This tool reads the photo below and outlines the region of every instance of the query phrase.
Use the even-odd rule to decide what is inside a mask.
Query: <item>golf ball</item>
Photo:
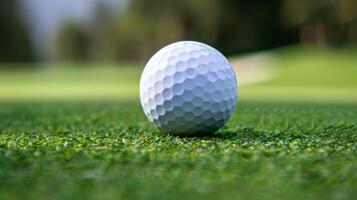
[[[169,45],[163,48],[153,55],[146,65],[142,73],[140,83],[140,98],[143,109],[147,117],[160,131],[174,135],[187,136],[204,135],[212,133],[216,131],[224,125],[231,115],[236,104],[237,98],[237,81],[233,70],[230,64],[224,56],[218,51],[212,47],[202,43],[193,41],[181,41]]]

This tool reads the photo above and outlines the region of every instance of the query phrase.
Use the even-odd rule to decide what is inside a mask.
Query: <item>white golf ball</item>
[[[153,55],[146,65],[141,77],[140,84],[140,98],[143,109],[148,119],[160,130],[165,133],[183,136],[205,135],[215,132],[225,124],[230,117],[236,104],[237,98],[237,81],[233,70],[230,64],[224,56],[217,50],[203,43],[191,41],[181,41],[169,45],[163,48]]]

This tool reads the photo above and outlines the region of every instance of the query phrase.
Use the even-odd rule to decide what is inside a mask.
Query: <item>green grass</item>
[[[239,87],[240,99],[248,100],[291,101],[328,102],[345,102],[349,103],[357,101],[357,65],[356,48],[347,48],[336,50],[319,47],[297,46],[291,46],[267,52],[274,57],[276,61],[275,76],[269,81],[253,85]],[[38,66],[34,69],[22,70],[11,70],[1,71],[0,76],[0,101],[47,100],[75,100],[130,99],[135,99],[138,97],[139,81],[143,64],[93,64],[66,64],[59,67],[55,64],[48,64],[48,66]],[[8,68],[12,68],[9,64]]]
[[[320,47],[302,46],[304,47],[294,46],[292,47],[288,47],[276,50],[275,53],[280,60],[280,66],[278,70],[278,75],[271,81],[265,84],[267,85],[282,86],[280,85],[289,86],[311,87],[320,88],[341,89],[350,88],[356,89],[357,83],[357,58],[352,50],[344,49],[328,49]]]
[[[356,48],[330,49],[321,47],[305,46],[291,46],[267,52],[276,59],[276,63],[275,76],[269,81],[241,88],[241,96],[247,99],[263,99],[273,101],[278,100],[291,101],[295,101],[340,102],[357,102],[357,65]]]
[[[133,65],[124,65],[119,67],[113,64],[101,65],[92,64],[88,67],[84,67],[85,63],[78,66],[59,67],[54,65],[50,65],[46,67],[42,66],[34,69],[32,68],[24,70],[3,70],[0,74],[0,100],[6,101],[21,100],[52,100],[65,99],[69,100],[78,99],[98,99],[123,98],[130,98],[137,97],[139,84],[140,75],[142,69]]]
[[[117,102],[53,103],[0,103],[0,199],[164,199],[346,199],[354,199],[357,194],[357,106],[353,104],[315,104],[253,103],[241,102],[227,125],[213,136],[201,138],[181,138],[159,134],[148,122],[142,112],[138,101],[119,101]]]
[[[318,49],[292,47],[270,51],[279,60],[275,78],[267,82],[239,88],[239,104],[232,117],[225,127],[212,136],[200,138],[181,138],[161,134],[146,120],[138,101],[138,87],[141,68],[133,65],[117,68],[112,65],[85,68],[69,66],[40,68],[24,70],[8,70],[0,72],[0,199],[307,199],[355,199],[357,192],[357,72],[355,52],[353,48],[337,51]]]

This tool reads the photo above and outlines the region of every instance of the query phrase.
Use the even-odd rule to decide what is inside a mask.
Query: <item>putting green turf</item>
[[[216,134],[202,138],[181,138],[159,134],[147,121],[138,102],[138,84],[141,68],[130,65],[126,67],[93,67],[85,68],[69,66],[0,71],[0,199],[248,199],[354,199],[357,193],[357,78],[355,49],[337,51],[291,47],[270,52],[276,56],[279,63],[273,79],[267,82],[239,88],[239,101],[238,106],[228,124]]]
[[[139,101],[118,101],[114,102],[59,103],[52,102],[20,103],[0,103],[0,199],[175,199],[301,199],[354,199],[357,195],[357,106],[353,104],[310,104],[274,103],[254,103],[240,102],[228,124],[221,130],[210,137],[198,138],[181,138],[159,134],[148,122],[142,112]]]

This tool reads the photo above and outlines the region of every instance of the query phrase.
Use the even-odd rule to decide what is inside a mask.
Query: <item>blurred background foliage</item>
[[[198,40],[212,45],[219,49],[227,56],[248,52],[273,48],[298,43],[312,43],[336,48],[357,42],[357,1],[353,0],[272,0],[268,1],[262,0],[176,0],[172,1],[160,0],[125,0],[118,4],[109,4],[104,1],[95,1],[93,14],[87,21],[69,17],[63,19],[56,29],[44,35],[38,40],[33,40],[35,32],[31,32],[31,15],[24,11],[27,4],[23,4],[24,0],[5,0],[0,2],[0,62],[57,61],[75,62],[98,61],[145,61],[158,49],[164,45],[177,40]],[[121,8],[113,9],[114,5]]]
[[[20,62],[33,61],[33,56],[32,47],[30,39],[30,34],[27,25],[21,15],[16,1],[5,0],[0,2],[0,49],[0,61],[11,62]]]

